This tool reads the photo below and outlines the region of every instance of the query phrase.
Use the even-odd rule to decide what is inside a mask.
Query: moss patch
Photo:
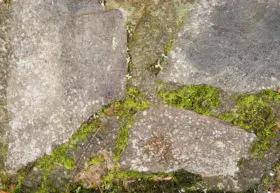
[[[120,154],[123,150],[127,144],[128,130],[131,126],[134,120],[134,116],[136,112],[141,111],[147,108],[148,108],[149,104],[145,98],[136,87],[131,86],[129,87],[128,87],[126,92],[126,96],[123,100],[115,102],[111,105],[115,110],[115,114],[119,116],[120,118],[121,129],[116,138],[115,143],[115,148],[113,152],[113,156],[116,161],[119,158]]]
[[[43,156],[36,161],[36,164],[40,169],[45,170],[49,170],[53,168],[55,164],[58,164],[64,166],[64,168],[69,170],[73,169],[75,165],[75,161],[70,157],[69,157],[68,153],[70,149],[75,148],[78,142],[86,138],[90,132],[91,133],[96,132],[97,130],[101,128],[101,122],[98,118],[92,120],[87,123],[81,125],[81,126],[72,136],[68,142],[58,145],[48,156],[47,154]]]
[[[218,117],[224,120],[240,127],[244,128],[249,131],[253,131],[258,137],[258,141],[255,142],[252,147],[252,153],[255,155],[263,155],[264,151],[269,148],[270,139],[274,137],[276,133],[273,129],[276,125],[276,117],[274,113],[269,100],[268,99],[272,100],[273,98],[278,96],[278,94],[274,96],[269,95],[267,90],[261,92],[257,94],[237,95],[234,96],[236,103],[235,107],[229,111],[222,112]]]
[[[72,136],[67,142],[59,145],[51,151],[50,155],[46,154],[35,161],[31,163],[17,171],[16,176],[11,178],[6,184],[13,183],[11,184],[16,184],[16,188],[11,190],[10,188],[6,188],[6,190],[10,190],[12,192],[21,192],[25,193],[30,192],[43,193],[56,192],[56,190],[53,186],[51,181],[49,180],[49,176],[51,171],[55,165],[61,166],[67,170],[72,170],[75,166],[75,160],[69,155],[69,151],[75,149],[80,142],[84,139],[90,134],[97,132],[102,129],[101,122],[99,118],[103,114],[103,110],[102,110],[94,116],[97,117],[86,123],[82,124],[81,126]],[[39,169],[40,173],[38,177],[40,182],[39,184],[34,187],[30,188],[24,187],[21,185],[25,178],[34,168]]]
[[[206,85],[187,85],[179,88],[175,90],[169,90],[163,89],[158,92],[158,95],[164,103],[172,106],[189,109],[189,110],[193,110],[198,113],[201,114],[211,115],[211,109],[217,107],[219,103],[219,100],[218,91],[216,88]]]
[[[94,115],[95,118],[86,123],[82,124],[81,126],[72,136],[67,142],[59,145],[51,151],[50,155],[45,155],[41,157],[34,162],[23,168],[18,171],[15,180],[14,184],[16,184],[20,192],[24,192],[26,187],[21,186],[22,182],[27,174],[34,168],[38,168],[41,174],[39,176],[41,182],[35,187],[25,191],[38,192],[52,192],[53,190],[52,185],[49,180],[50,173],[55,166],[62,166],[65,170],[70,170],[74,169],[75,165],[75,160],[70,156],[69,152],[74,149],[90,134],[94,134],[102,129],[101,118],[106,115],[106,113],[112,114],[119,117],[121,127],[120,131],[116,137],[115,144],[113,151],[113,155],[116,163],[121,153],[125,147],[127,142],[128,130],[133,122],[133,118],[136,112],[141,111],[148,107],[148,103],[144,97],[136,87],[127,87],[126,92],[125,99],[113,102],[106,108],[102,108],[98,113]],[[104,161],[104,157],[100,156],[93,156],[89,162],[89,165]]]
[[[167,173],[146,173],[127,170],[123,171],[112,172],[103,177],[102,184],[103,182],[102,188],[107,192],[143,192],[147,193],[162,192],[175,192],[179,190],[188,192],[191,191],[196,191],[199,189],[196,185],[202,180],[201,176],[190,173],[183,170],[179,170],[175,172]]]
[[[157,93],[162,102],[168,105],[195,111],[200,114],[211,115],[222,119],[225,121],[241,127],[248,131],[253,132],[257,135],[258,139],[252,144],[251,151],[253,155],[258,155],[263,156],[265,150],[269,149],[271,139],[275,136],[276,132],[274,129],[276,125],[277,119],[272,107],[272,103],[280,103],[280,94],[272,90],[267,89],[255,94],[233,94],[230,100],[235,101],[235,104],[233,108],[225,110],[224,108],[220,114],[212,113],[212,110],[218,109],[220,101],[219,96],[219,90],[208,85],[185,85],[173,90],[162,89]]]
[[[104,161],[105,160],[103,155],[101,154],[91,157],[89,161],[88,160],[88,165],[93,165]]]

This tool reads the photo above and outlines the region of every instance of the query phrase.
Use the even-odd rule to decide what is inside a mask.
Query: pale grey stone
[[[119,11],[115,10],[106,11],[96,0],[70,0],[54,1],[50,0],[26,1],[13,1],[12,7],[13,11],[12,35],[13,57],[7,88],[7,107],[9,114],[9,139],[6,166],[9,171],[13,171],[33,160],[45,153],[49,153],[54,145],[65,142],[79,126],[103,105],[114,99],[122,96],[125,84],[126,64],[125,57],[126,49],[126,36],[125,27],[122,15]]]
[[[265,88],[269,88],[276,89],[280,84],[280,4],[278,0],[208,0],[201,0],[193,9],[182,28],[175,43],[173,45],[169,55],[169,62],[159,76],[162,80],[187,84],[198,84],[203,83],[212,85],[223,89],[227,91],[256,91]]]
[[[238,162],[241,158],[247,158],[249,155],[249,148],[255,138],[255,135],[235,126],[226,123],[221,120],[211,117],[197,114],[193,112],[173,107],[168,107],[160,105],[153,105],[151,108],[136,115],[135,122],[129,130],[128,144],[121,156],[120,165],[121,169],[130,169],[140,171],[162,172],[171,171],[182,169],[205,176],[215,176],[236,177],[236,173],[239,171]]]

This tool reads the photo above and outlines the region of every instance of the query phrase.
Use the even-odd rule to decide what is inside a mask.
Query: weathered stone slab
[[[51,151],[53,145],[66,141],[79,126],[84,121],[103,105],[123,94],[126,70],[125,52],[126,34],[122,14],[117,10],[105,11],[97,0],[92,1],[88,0],[79,1],[59,0],[61,1],[43,0],[36,1],[30,0],[24,1],[14,1],[12,5],[13,13],[13,25],[12,38],[14,60],[11,67],[11,71],[8,82],[7,95],[7,108],[10,113],[8,154],[6,164],[8,170],[13,171],[43,154]]]
[[[205,176],[234,176],[238,169],[237,164],[240,159],[248,156],[248,150],[255,136],[254,134],[246,132],[238,127],[232,126],[218,119],[212,117],[199,115],[191,111],[172,107],[158,106],[153,106],[148,110],[141,113],[136,116],[136,120],[129,131],[129,137],[128,144],[121,156],[120,164],[121,168],[142,171],[150,171],[154,172],[173,171],[179,169],[184,169],[191,172],[201,174]]]
[[[210,84],[228,91],[255,91],[264,88],[269,88],[276,89],[280,84],[280,21],[280,5],[278,0],[209,0],[211,1],[201,0],[189,15],[179,34],[177,41],[173,45],[169,57],[169,63],[160,75],[160,79],[167,81],[189,84],[196,84],[203,83]]]

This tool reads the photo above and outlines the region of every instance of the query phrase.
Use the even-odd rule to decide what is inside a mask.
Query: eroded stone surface
[[[79,1],[59,0],[61,1],[44,0],[36,1],[29,0],[25,1],[14,1],[12,5],[13,13],[13,37],[12,41],[14,58],[8,83],[7,94],[7,108],[10,114],[10,122],[8,154],[6,162],[7,169],[12,171],[33,160],[44,153],[49,153],[53,145],[61,143],[67,140],[83,121],[87,120],[92,113],[111,100],[121,96],[123,92],[126,72],[125,52],[126,34],[122,15],[118,10],[104,11],[97,0],[92,1],[88,0]]]
[[[228,91],[255,91],[264,88],[269,88],[276,89],[280,84],[279,56],[280,52],[280,10],[279,12],[280,5],[278,0],[213,0],[207,1],[201,0],[193,10],[189,16],[179,34],[178,39],[174,44],[169,55],[169,63],[160,75],[160,79],[167,81],[189,84],[196,84],[203,83],[210,84]]]
[[[136,120],[129,132],[129,137],[128,144],[121,156],[120,164],[122,168],[143,171],[150,171],[154,172],[165,171],[171,171],[179,169],[184,169],[191,172],[201,174],[205,176],[234,176],[238,169],[237,164],[240,159],[247,157],[250,145],[255,137],[255,135],[247,132],[237,127],[227,124],[220,120],[206,116],[199,115],[191,111],[170,107],[160,106],[153,106],[148,110],[141,113],[136,116]]]

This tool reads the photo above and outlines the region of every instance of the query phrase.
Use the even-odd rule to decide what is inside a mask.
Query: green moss
[[[52,151],[50,155],[45,155],[38,159],[36,163],[39,168],[43,170],[49,170],[53,168],[55,164],[59,164],[63,166],[64,166],[64,168],[69,170],[74,168],[75,164],[75,161],[71,158],[67,156],[67,152],[69,151],[69,148],[67,143],[60,145]]]
[[[256,155],[263,155],[263,151],[269,148],[269,143],[271,138],[275,136],[275,132],[273,129],[276,125],[276,117],[267,99],[274,99],[273,92],[269,91],[268,89],[257,94],[237,95],[235,96],[236,104],[234,108],[228,111],[221,113],[218,117],[226,121],[234,124],[244,128],[249,131],[253,131],[257,135],[258,139],[252,146],[252,153]]]
[[[12,192],[13,193],[21,193],[21,183],[20,183],[18,184],[17,184],[15,188]]]
[[[0,158],[5,159],[6,155],[7,151],[6,153],[7,146],[6,142],[5,144],[0,144],[1,145],[0,148]]]
[[[98,119],[96,119],[89,122],[90,123],[85,123],[81,125],[79,129],[76,131],[74,133],[70,139],[70,143],[72,144],[76,144],[79,141],[85,139],[88,135],[88,134],[93,132],[97,130],[94,129],[100,126],[100,120]]]
[[[123,100],[114,102],[111,106],[115,108],[115,112],[120,118],[121,129],[116,138],[115,143],[115,148],[113,154],[114,159],[116,160],[119,158],[120,154],[123,150],[127,144],[128,130],[131,126],[134,120],[134,114],[139,111],[146,109],[149,105],[146,99],[136,87],[131,86],[127,88],[125,97]]]
[[[56,165],[62,165],[65,169],[70,170],[75,167],[75,161],[70,157],[69,152],[71,149],[75,148],[80,141],[84,139],[90,134],[102,129],[101,124],[99,117],[102,117],[104,114],[104,108],[100,112],[95,115],[96,118],[82,125],[72,136],[67,142],[59,145],[54,149],[53,149],[49,155],[45,155],[41,157],[32,163],[32,168],[37,167],[43,171],[42,181],[37,192],[44,192],[46,187],[52,187],[47,180],[48,175],[51,169]],[[144,109],[148,107],[148,103],[144,97],[137,88],[133,87],[128,87],[127,89],[125,98],[122,100],[114,102],[110,106],[115,106],[115,114],[120,117],[120,122],[122,127],[115,141],[114,158],[118,159],[121,152],[124,148],[126,144],[127,140],[127,132],[133,121],[133,117],[135,113]],[[17,184],[20,185],[22,181],[30,169],[30,166],[28,166],[23,168],[18,172],[17,177]],[[89,164],[93,164],[104,160],[104,157],[98,156],[100,157],[95,157],[90,160]]]
[[[179,89],[168,91],[170,90],[163,89],[158,92],[158,94],[163,102],[166,104],[177,107],[189,109],[194,111],[200,114],[204,114],[208,115],[211,114],[211,109],[217,107],[219,103],[218,91],[216,88],[206,85],[188,85],[177,88]]]
[[[101,154],[99,155],[98,155],[91,157],[89,161],[88,160],[88,165],[93,165],[104,161],[105,160],[103,155]]]
[[[82,124],[78,130],[74,132],[74,133],[70,139],[65,143],[59,145],[48,155],[46,154],[38,159],[36,162],[36,164],[40,169],[45,170],[49,170],[54,167],[55,164],[58,164],[64,166],[64,168],[69,170],[73,169],[75,165],[75,161],[67,155],[71,148],[72,149],[76,147],[76,146],[80,141],[84,139],[91,133],[96,132],[98,128],[99,130],[101,127],[101,123],[100,119],[97,118],[92,120],[87,123]],[[96,115],[101,115],[102,113],[101,114],[102,111]]]
[[[251,150],[253,154],[263,156],[265,150],[269,149],[270,140],[274,137],[276,133],[273,129],[276,125],[276,117],[271,106],[271,102],[278,103],[280,96],[280,94],[274,91],[267,89],[255,94],[234,94],[231,99],[236,101],[235,107],[229,110],[224,111],[217,116],[211,113],[211,109],[218,107],[219,102],[218,91],[217,89],[207,85],[186,85],[174,90],[161,89],[158,94],[164,103],[173,106],[193,110],[197,113],[216,116],[224,120],[225,121],[241,127],[256,134],[258,138],[252,145]]]
[[[162,192],[176,192],[183,189],[187,192],[189,192],[189,190],[193,190],[197,191],[199,188],[195,186],[202,180],[201,176],[190,173],[183,170],[179,170],[175,172],[167,173],[147,173],[128,170],[124,171],[119,171],[111,172],[102,178],[102,186],[105,192],[143,192],[147,193]]]
[[[51,185],[51,184],[48,179],[48,176],[43,176],[43,178],[40,184],[40,185],[37,190],[33,191],[36,193],[46,193],[51,192],[49,189],[49,188]]]
[[[7,173],[6,170],[1,170],[0,173],[0,190],[8,190],[8,188],[9,178]]]
[[[170,40],[164,47],[164,54],[166,55],[170,52],[172,44],[173,44],[174,40]]]
[[[274,102],[278,104],[280,104],[280,94],[277,92],[270,89],[264,89],[266,90],[262,90],[259,94],[260,97],[265,98],[272,100],[272,102]]]

